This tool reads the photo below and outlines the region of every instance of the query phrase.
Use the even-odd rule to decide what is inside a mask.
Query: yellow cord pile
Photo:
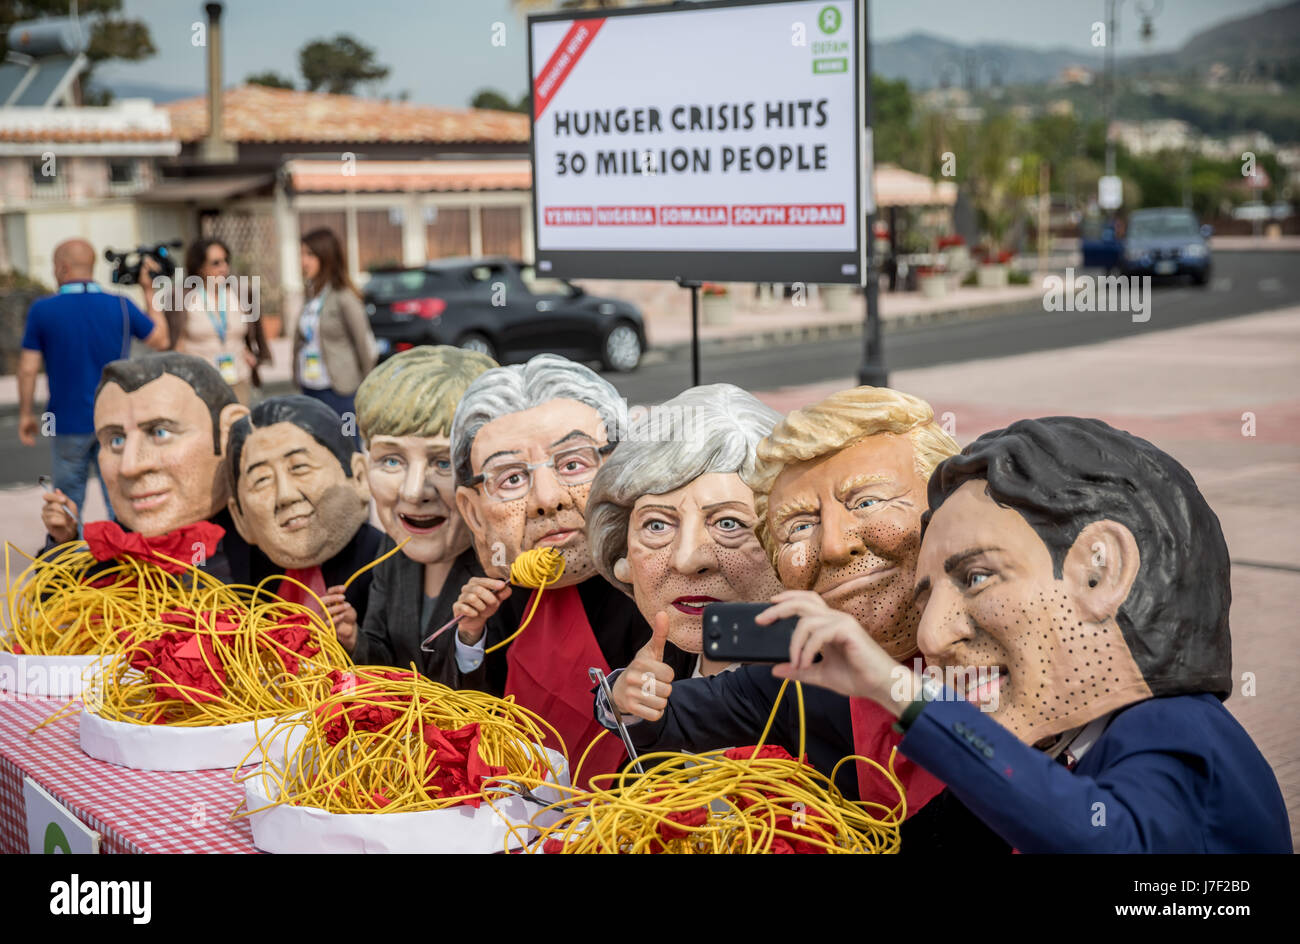
[[[92,556],[83,542],[72,542],[53,549],[44,557],[33,558],[5,543],[5,575],[7,588],[6,627],[0,634],[0,650],[48,657],[96,654],[115,647],[119,629],[137,627],[155,619],[168,600],[184,594],[184,580],[153,564],[129,556],[102,563]],[[16,579],[11,578],[11,552],[24,556],[30,563]]]
[[[168,593],[157,617],[150,624],[129,626],[130,634],[110,652],[105,670],[86,697],[88,706],[102,717],[119,722],[190,727],[232,724],[281,715],[315,703],[329,691],[331,671],[352,664],[328,619],[302,605],[289,603],[258,588],[229,586],[195,570],[193,586],[186,591]],[[286,579],[277,575],[266,580]]]
[[[565,563],[562,554],[553,548],[545,547],[521,552],[510,566],[509,582],[516,585],[537,590],[531,608],[517,630],[507,638],[485,650],[485,655],[502,648],[515,639],[531,622],[546,587],[555,584],[564,573]]]
[[[274,785],[271,804],[234,815],[249,815],[283,804],[320,808],[332,813],[386,813],[436,810],[463,804],[473,805],[537,788],[559,774],[540,745],[550,727],[542,718],[506,699],[474,691],[457,691],[429,680],[414,671],[365,666],[334,674],[332,690],[299,716],[281,720],[242,761],[241,768],[257,756],[263,766],[234,777],[237,783],[251,776],[265,776]]]
[[[533,819],[539,851],[554,853],[655,853],[746,854],[780,852],[803,853],[894,853],[900,849],[899,826],[907,814],[904,789],[892,770],[867,757],[843,757],[829,778],[779,748],[763,746],[786,687],[783,683],[758,745],[696,755],[669,752],[641,755],[644,776],[629,770],[593,777],[593,789],[544,810]],[[877,769],[899,792],[899,803],[893,807],[845,799],[833,782],[841,765],[860,760]],[[802,691],[796,685],[799,703],[801,757],[803,753],[804,723]],[[547,826],[542,823],[558,811],[559,818]]]

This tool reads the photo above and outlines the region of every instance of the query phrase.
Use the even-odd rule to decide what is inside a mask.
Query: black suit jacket
[[[471,548],[458,556],[453,563],[428,622],[422,625],[421,618],[424,596],[424,565],[398,553],[375,568],[366,618],[359,631],[352,657],[357,664],[389,665],[404,668],[414,663],[422,674],[434,681],[456,687],[459,681],[455,660],[455,629],[448,630],[435,641],[436,652],[423,652],[420,647],[422,640],[451,619],[451,608],[464,584],[472,577],[483,573]],[[384,552],[393,546],[391,538],[384,538]]]
[[[322,576],[327,587],[342,584],[363,566],[373,561],[382,553],[381,545],[393,546],[385,533],[364,522],[347,544],[334,557],[321,564]],[[229,528],[228,539],[232,532],[236,542],[230,542],[227,553],[234,582],[255,585],[267,577],[282,574],[284,569],[275,564],[260,548],[244,543],[231,524]],[[345,599],[356,609],[358,628],[362,625],[366,617],[376,568],[372,568],[357,579],[345,592]],[[275,592],[278,585],[275,580],[267,583],[267,590]]]

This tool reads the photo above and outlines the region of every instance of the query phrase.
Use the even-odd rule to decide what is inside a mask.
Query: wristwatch
[[[893,730],[901,734],[907,731],[929,702],[943,699],[944,691],[943,684],[930,675],[924,674],[920,692],[905,709],[893,726]]]

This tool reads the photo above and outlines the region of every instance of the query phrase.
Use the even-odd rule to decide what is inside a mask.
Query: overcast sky
[[[477,89],[493,86],[516,98],[527,88],[524,17],[515,14],[508,0],[226,0],[225,85],[238,84],[250,73],[273,69],[298,81],[297,50],[308,41],[347,32],[377,50],[377,59],[392,69],[383,91],[409,90],[412,101],[464,107]],[[876,0],[869,5],[873,42],[923,31],[960,43],[1003,42],[1035,48],[1069,47],[1088,52],[1092,22],[1104,18],[1105,0]],[[148,22],[159,53],[143,63],[103,65],[99,73],[105,77],[201,91],[205,82],[204,50],[191,45],[192,23],[205,19],[200,0],[124,0],[125,13]],[[1121,3],[1119,52],[1138,52],[1136,5],[1163,7],[1154,22],[1156,36],[1146,51],[1170,51],[1207,26],[1279,4],[1277,0],[1129,0]],[[492,46],[493,23],[505,23],[505,46]]]

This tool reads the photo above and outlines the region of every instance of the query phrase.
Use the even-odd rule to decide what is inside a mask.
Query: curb
[[[844,339],[861,338],[865,313],[856,320],[767,329],[742,336],[700,338],[700,355],[755,350],[770,346],[778,346]],[[887,334],[925,325],[947,324],[978,320],[1023,311],[1029,306],[1041,310],[1041,299],[1035,296],[1023,299],[987,305],[910,313],[885,319],[881,330]],[[691,343],[687,340],[653,347],[644,355],[641,364],[647,366],[690,357]]]
[[[798,326],[774,327],[747,334],[728,337],[701,337],[700,342],[701,355],[757,350],[771,346],[787,346],[815,342],[862,338],[864,313],[851,320]],[[881,329],[887,334],[925,325],[948,324],[998,316],[1024,310],[1029,304],[1041,309],[1041,303],[1032,298],[984,305],[911,313],[885,319]],[[653,366],[690,357],[691,345],[689,339],[652,347],[645,352],[639,366]],[[296,387],[289,379],[265,384],[261,389],[262,396],[272,396],[296,392]],[[16,417],[18,412],[17,403],[0,403],[0,420]]]

